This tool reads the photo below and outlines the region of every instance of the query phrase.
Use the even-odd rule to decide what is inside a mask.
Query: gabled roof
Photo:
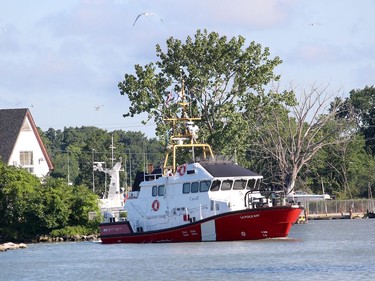
[[[23,124],[27,117],[30,123],[30,124],[45,158],[48,164],[49,169],[52,170],[53,166],[51,160],[43,143],[40,136],[30,112],[27,108],[21,108],[19,109],[0,109],[0,161],[7,163],[12,153],[14,146],[15,145]]]

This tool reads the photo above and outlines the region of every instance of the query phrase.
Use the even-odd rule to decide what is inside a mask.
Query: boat
[[[124,203],[126,200],[126,195],[123,188],[120,187],[120,178],[119,173],[122,169],[122,163],[120,158],[119,161],[115,163],[111,169],[106,169],[108,168],[102,166],[104,162],[94,162],[93,171],[104,172],[105,174],[110,176],[110,181],[109,188],[108,192],[105,192],[103,198],[99,199],[100,213],[104,220],[105,221],[113,221],[118,220],[126,216],[126,212],[124,210]]]
[[[186,108],[188,104],[183,97],[180,103],[181,109],[177,116],[173,118],[166,118],[165,121],[171,123],[171,132],[163,166],[155,168],[150,164],[147,171],[137,175],[131,191],[127,192],[125,204],[123,208],[126,213],[126,217],[107,216],[100,226],[100,238],[103,244],[122,243],[156,243],[179,242],[228,241],[251,240],[287,237],[293,224],[297,221],[303,208],[300,204],[288,202],[284,192],[271,190],[264,187],[262,176],[239,165],[233,161],[215,157],[210,145],[198,141],[198,127],[194,122],[200,118],[188,116]],[[182,89],[182,98],[184,93]]]

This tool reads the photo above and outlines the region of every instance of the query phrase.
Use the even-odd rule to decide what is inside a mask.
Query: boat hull
[[[253,209],[249,209],[221,214],[195,222],[175,227],[155,231],[133,232],[128,221],[120,222],[104,223],[100,225],[100,237],[103,244],[120,243],[148,243],[183,242],[223,241],[252,240],[271,238],[287,237],[292,226],[297,220],[302,210],[300,207],[280,206],[276,207]]]

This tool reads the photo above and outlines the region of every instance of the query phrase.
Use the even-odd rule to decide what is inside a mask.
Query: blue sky
[[[143,65],[156,60],[155,45],[164,43],[171,36],[185,41],[187,36],[193,36],[197,30],[206,28],[209,32],[214,31],[229,38],[240,35],[245,36],[247,45],[252,41],[270,48],[271,56],[279,56],[284,63],[275,70],[276,74],[281,74],[281,89],[308,89],[313,84],[326,85],[331,90],[347,96],[350,90],[374,85],[375,69],[375,38],[373,34],[375,27],[375,1],[369,0],[247,0],[191,0],[187,1],[169,0],[63,0],[8,1],[0,0],[0,108],[29,108],[37,125],[45,131],[49,128],[62,129],[66,127],[95,126],[111,131],[116,129],[142,131],[148,136],[153,136],[154,124],[140,125],[141,117],[126,120],[121,114],[128,112],[129,101],[121,95],[117,86],[126,73],[133,73],[135,64]],[[151,11],[157,15],[140,17],[134,27],[133,23],[138,14]]]

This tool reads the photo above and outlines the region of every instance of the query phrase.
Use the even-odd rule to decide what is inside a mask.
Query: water
[[[113,281],[118,280],[233,280],[375,280],[375,219],[354,220],[311,221],[307,224],[294,226],[288,238],[240,242],[221,242],[162,244],[125,244],[107,245],[91,242],[47,244],[32,244],[27,248],[0,253],[0,280],[109,280]]]

